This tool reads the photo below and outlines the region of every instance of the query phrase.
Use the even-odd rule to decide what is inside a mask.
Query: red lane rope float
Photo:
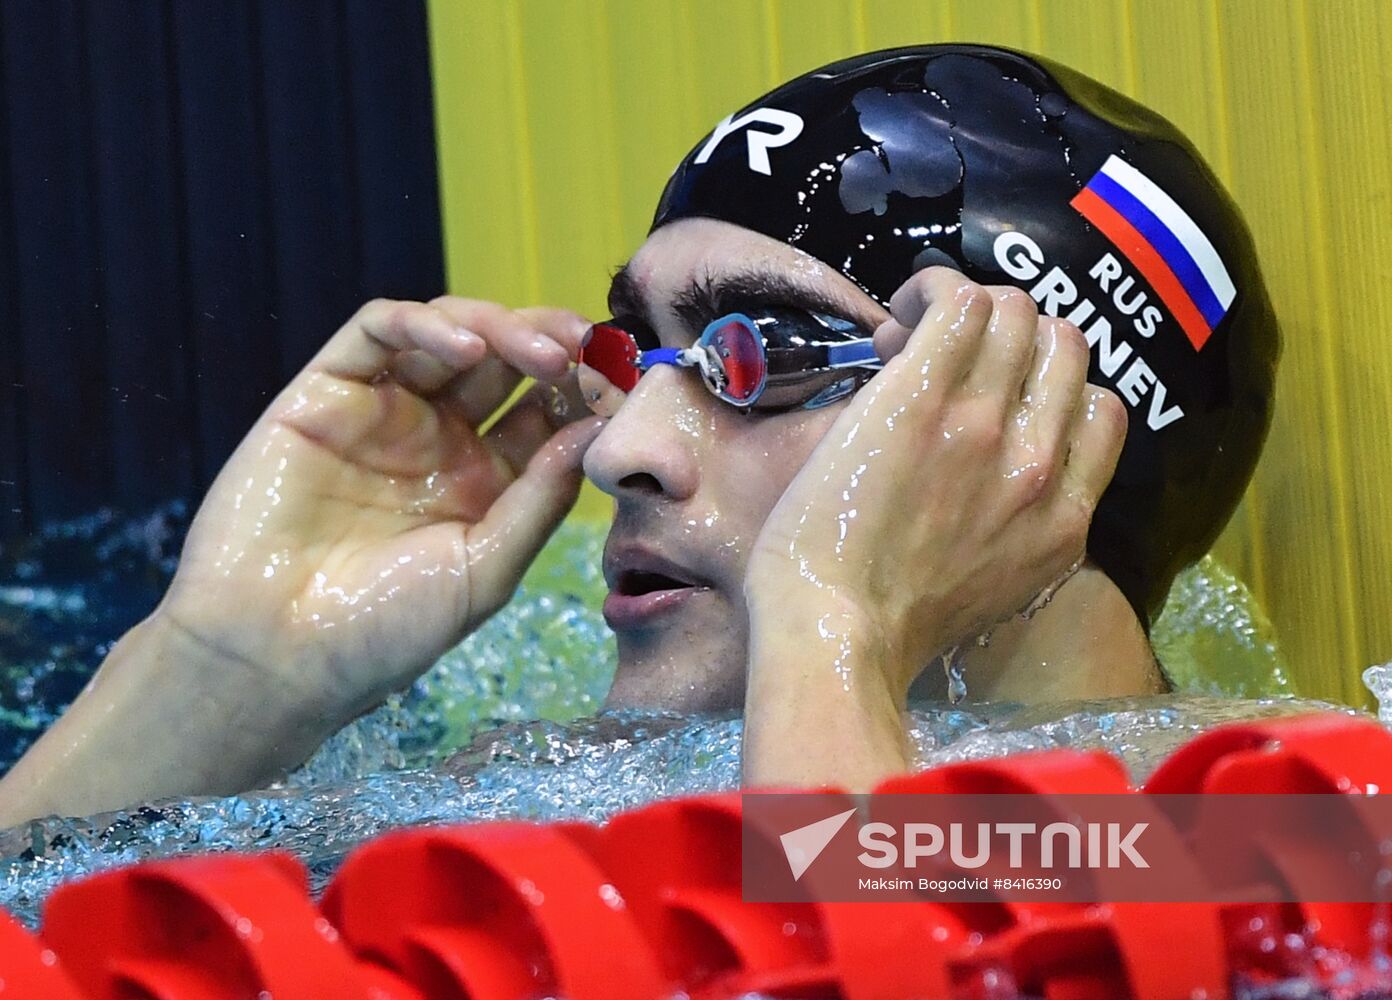
[[[745,828],[739,794],[665,801],[615,818],[603,829],[572,827],[567,829],[599,862],[632,904],[673,988],[699,1000],[759,994],[772,997],[862,1000],[908,996],[946,996],[946,956],[966,943],[973,929],[953,907],[924,903],[758,903],[742,901],[742,836],[777,837],[777,832]],[[830,807],[825,794],[816,802],[819,815]]]
[[[413,830],[385,835],[352,853],[333,881],[324,899],[323,910],[356,952],[394,971],[430,997],[466,997],[470,1000],[503,1000],[531,996],[563,996],[570,1000],[618,1000],[659,997],[666,984],[623,896],[578,845],[557,829],[518,823],[489,823],[472,826]]]
[[[629,904],[662,968],[669,990],[681,990],[693,996],[739,995],[753,988],[742,984],[750,977],[822,966],[826,961],[826,948],[812,903],[747,903],[742,900],[742,799],[738,793],[660,802],[614,818],[600,831],[569,825],[567,831],[605,873]]]
[[[1335,824],[1359,824],[1358,809],[1362,796],[1392,792],[1392,732],[1369,720],[1331,713],[1227,725],[1200,735],[1179,748],[1157,769],[1143,789],[1148,794],[1242,795],[1331,795],[1326,821],[1332,831]],[[1243,883],[1281,878],[1297,898],[1316,900],[1271,908],[1253,918],[1278,939],[1309,930],[1314,943],[1359,957],[1378,944],[1369,937],[1377,915],[1373,903],[1320,903],[1314,883],[1330,884],[1339,873],[1319,870],[1311,854],[1311,840],[1293,831],[1270,829],[1261,833],[1267,863],[1261,871],[1235,867],[1221,853],[1199,857],[1217,885],[1240,891]],[[1221,846],[1224,838],[1213,835],[1200,797],[1195,799],[1198,808],[1187,824],[1194,841]]]
[[[1227,724],[1196,736],[1172,753],[1142,787],[1148,794],[1321,793],[1375,794],[1392,790],[1392,733],[1372,720],[1331,713]]]
[[[44,998],[48,1000],[83,1000],[84,996],[60,966],[56,954],[9,917],[0,911],[0,1000],[27,1000],[31,998]]]
[[[949,764],[916,773],[897,776],[886,780],[875,789],[875,793],[950,794],[1124,794],[1132,791],[1126,770],[1117,759],[1102,751],[1051,750],[1014,754],[1010,756]]]
[[[101,1000],[129,1000],[134,997],[164,1000],[228,1000],[251,997],[328,997],[369,1000],[370,995],[354,956],[339,941],[338,933],[311,904],[304,868],[287,854],[267,854],[252,856],[215,856],[148,863],[83,879],[57,889],[45,905],[42,939],[55,951],[84,996]],[[414,1000],[412,993],[377,990],[377,1000]]]
[[[1180,1000],[1196,997],[1218,1000],[1228,995],[1228,981],[1218,908],[1209,904],[1120,903],[1093,905],[1066,913],[1038,916],[989,940],[950,962],[954,996],[966,1000],[995,1000],[1006,981],[1025,995],[1060,1000]]]

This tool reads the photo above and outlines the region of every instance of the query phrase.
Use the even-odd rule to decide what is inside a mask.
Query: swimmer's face
[[[685,711],[737,707],[743,703],[748,630],[744,594],[746,556],[774,505],[846,402],[814,410],[767,414],[742,412],[712,396],[694,371],[661,364],[645,373],[586,454],[585,472],[616,501],[615,517],[605,552],[605,571],[610,590],[604,612],[618,639],[619,667],[608,698],[610,706],[668,708]],[[642,315],[666,347],[690,346],[710,319],[763,306],[798,306],[856,321],[868,336],[888,314],[844,276],[782,243],[726,223],[692,218],[659,229],[640,248],[611,288],[610,309],[616,315]]]

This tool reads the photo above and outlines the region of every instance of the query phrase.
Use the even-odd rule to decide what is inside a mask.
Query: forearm
[[[750,609],[750,660],[746,698],[743,764],[746,785],[810,787],[833,784],[851,791],[868,791],[885,777],[908,770],[912,759],[904,728],[905,692],[893,690],[883,669],[885,658],[893,655],[875,624],[851,607],[816,606],[817,594],[812,601],[774,601],[777,610]]]
[[[281,690],[252,665],[209,649],[158,612],[126,634],[112,650],[94,678],[65,713],[0,782],[0,828],[43,815],[82,815],[172,796],[231,793],[262,784],[304,759],[333,728],[331,720],[307,708],[302,693]]]

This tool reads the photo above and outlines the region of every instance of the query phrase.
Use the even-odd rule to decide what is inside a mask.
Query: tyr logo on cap
[[[702,164],[706,162],[723,139],[742,128],[760,123],[777,127],[779,132],[770,132],[749,128],[746,132],[750,170],[767,175],[772,175],[769,153],[771,149],[787,145],[800,135],[804,126],[803,118],[793,113],[771,108],[758,108],[737,116],[728,116],[716,125],[715,129],[694,160],[694,164]]]

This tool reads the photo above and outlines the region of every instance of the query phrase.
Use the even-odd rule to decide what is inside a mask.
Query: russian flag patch
[[[1236,293],[1231,277],[1213,245],[1190,216],[1150,178],[1114,154],[1069,204],[1111,241],[1143,275],[1182,328],[1196,351],[1202,348],[1233,303]]]

